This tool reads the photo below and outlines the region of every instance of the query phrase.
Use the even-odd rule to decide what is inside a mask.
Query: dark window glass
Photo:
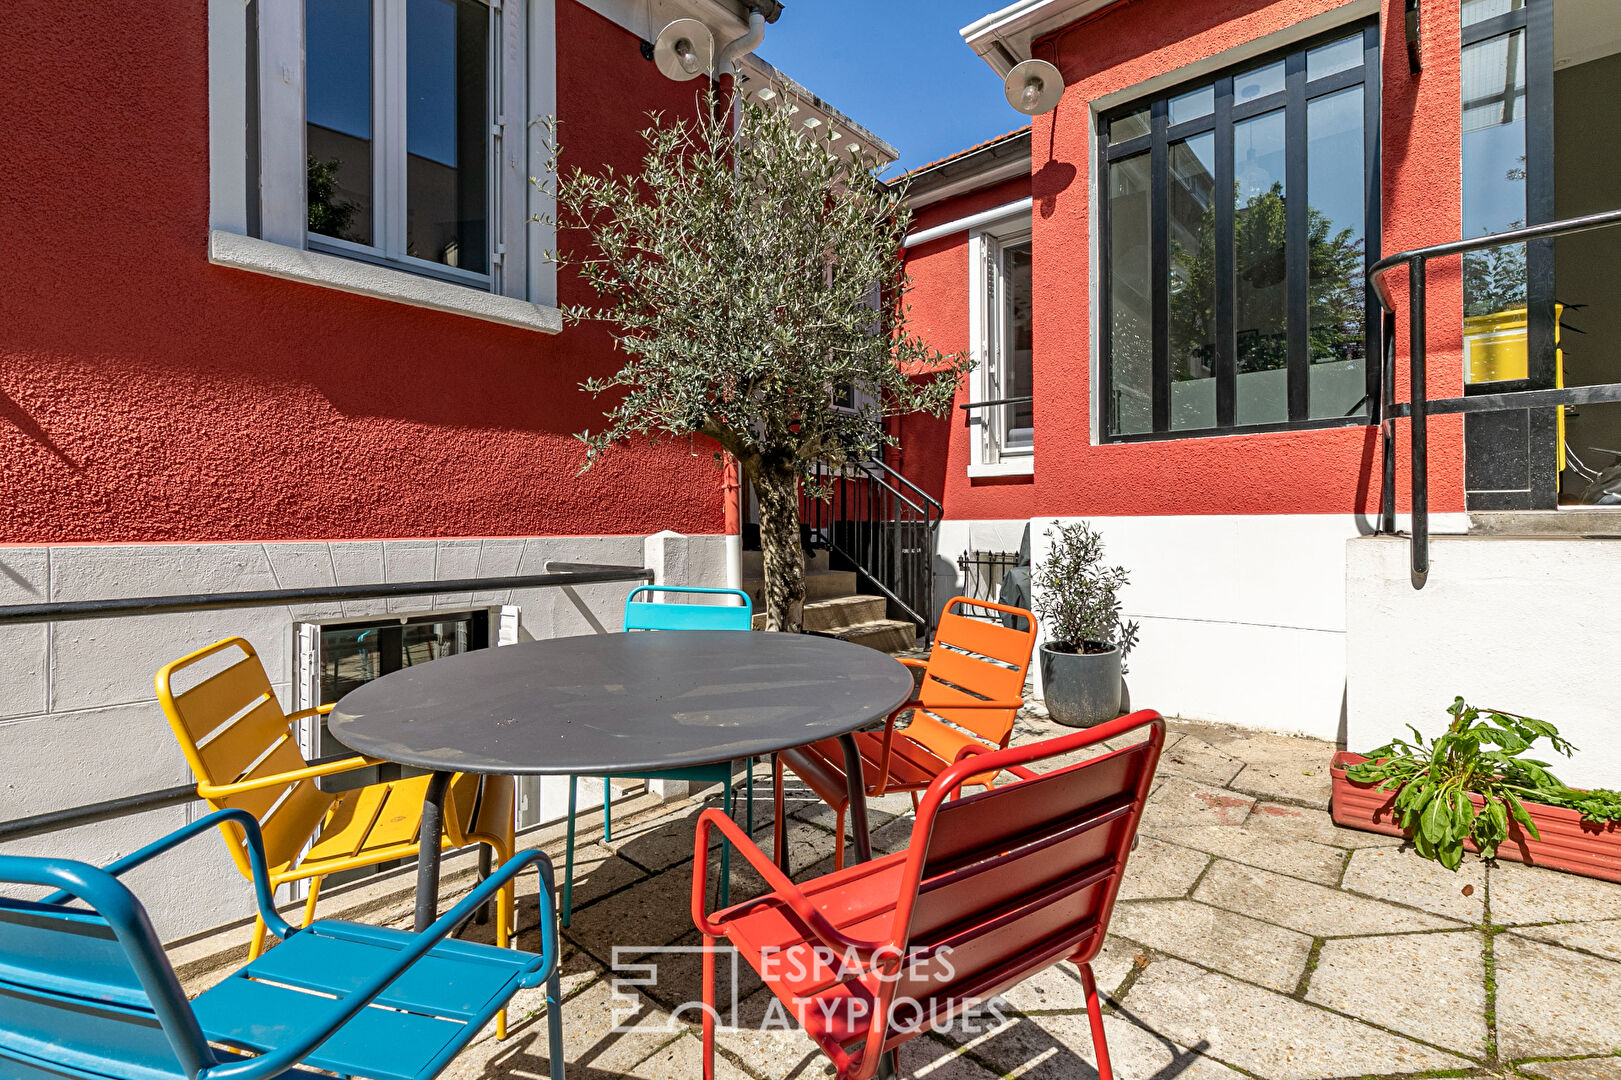
[[[1209,115],[1214,111],[1215,97],[1213,86],[1206,86],[1171,98],[1169,102],[1169,122],[1173,125],[1198,119]]]
[[[1146,108],[1141,108],[1113,120],[1109,126],[1109,142],[1117,143],[1150,134],[1150,111]]]
[[[1107,204],[1100,292],[1108,306],[1100,373],[1105,384],[1103,436],[1197,434],[1239,428],[1366,423],[1371,411],[1370,337],[1378,328],[1368,320],[1367,267],[1376,256],[1377,185],[1365,147],[1377,131],[1376,70],[1363,61],[1377,39],[1372,23],[1247,63],[1196,91],[1178,91],[1127,107],[1132,116],[1152,116],[1147,150],[1115,145],[1105,149]]]
[[[409,0],[406,16],[407,165],[406,186],[406,253],[414,257],[479,273],[487,273],[489,156],[489,9],[475,0]]]
[[[1003,316],[1006,333],[1005,375],[1003,394],[1010,397],[1031,396],[1032,390],[1033,329],[1031,283],[1032,249],[1029,240],[1003,248],[1002,254],[1005,283]],[[1005,406],[1003,421],[1003,449],[1033,446],[1033,401]]]
[[[1365,256],[1365,210],[1363,185],[1364,89],[1358,86],[1308,101],[1307,113],[1309,280],[1309,415],[1315,419],[1367,414]]]
[[[1236,422],[1240,425],[1279,423],[1288,419],[1288,382],[1287,207],[1284,110],[1277,110],[1234,125],[1235,168],[1236,404]]]
[[[321,704],[332,704],[357,687],[390,672],[488,645],[488,613],[475,612],[414,619],[402,624],[398,619],[321,628]]]
[[[1473,44],[1462,50],[1462,233],[1465,238],[1522,227],[1526,220],[1525,34],[1516,31]],[[1463,255],[1465,378],[1472,383],[1527,376],[1526,304],[1527,270],[1525,245],[1520,243]]]
[[[373,244],[373,166],[372,155],[373,101],[371,0],[305,0],[308,228],[311,232],[367,245]]]
[[[1461,16],[1462,26],[1467,27],[1515,11],[1523,10],[1526,0],[1462,0]]]
[[[1112,164],[1109,169],[1109,258],[1111,401],[1112,434],[1138,434],[1152,431],[1152,368],[1153,336],[1151,271],[1151,155],[1145,152]]]
[[[1306,65],[1308,82],[1360,66],[1363,62],[1363,42],[1361,33],[1307,51]]]
[[[1169,330],[1171,388],[1170,425],[1172,430],[1203,430],[1216,426],[1215,364],[1216,360],[1214,251],[1215,247],[1215,134],[1206,133],[1169,146],[1169,221],[1170,229],[1169,290],[1170,313]]]
[[[1251,100],[1282,92],[1285,87],[1285,64],[1282,60],[1234,77],[1234,104],[1242,104]]]

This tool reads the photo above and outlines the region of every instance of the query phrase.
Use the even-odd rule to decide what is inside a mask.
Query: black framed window
[[[1106,440],[1150,439],[1246,430],[1367,424],[1378,395],[1378,321],[1366,271],[1379,257],[1378,30],[1372,23],[1332,32],[1212,77],[1205,77],[1105,114],[1102,120],[1100,306],[1102,433]]]

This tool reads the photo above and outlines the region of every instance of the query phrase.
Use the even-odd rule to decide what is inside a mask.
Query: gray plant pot
[[[1089,727],[1120,716],[1122,701],[1121,653],[1118,647],[1110,647],[1107,652],[1085,653],[1054,652],[1044,643],[1039,651],[1045,706],[1052,719],[1069,727]]]

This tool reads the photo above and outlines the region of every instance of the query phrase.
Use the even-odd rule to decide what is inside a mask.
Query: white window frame
[[[970,353],[976,364],[970,381],[972,402],[991,401],[1007,396],[1004,360],[1011,352],[1011,329],[1001,315],[1004,288],[1003,247],[1030,241],[1033,230],[1028,216],[1020,215],[993,222],[970,233]],[[1005,413],[1002,407],[970,410],[970,459],[968,470],[969,477],[1027,475],[1034,473],[1033,427],[1026,438],[1005,430]]]
[[[553,202],[528,178],[546,176],[551,156],[539,120],[556,114],[556,0],[482,0],[492,11],[491,144],[488,275],[403,255],[404,206],[403,173],[391,178],[386,167],[375,170],[374,249],[307,232],[303,4],[298,0],[260,0],[251,7],[243,3],[209,4],[211,198],[209,259],[216,264],[550,333],[560,332],[555,265],[545,256],[556,244]],[[404,142],[403,41],[405,0],[376,0],[374,59],[381,81],[396,80],[400,89],[393,112],[377,101],[373,160],[383,163],[383,124],[394,124],[396,146]],[[257,17],[257,155],[249,155],[249,17]],[[257,156],[258,230],[249,231],[249,159]]]

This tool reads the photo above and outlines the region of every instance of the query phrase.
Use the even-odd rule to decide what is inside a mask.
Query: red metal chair
[[[918,795],[968,747],[985,750],[1009,745],[1036,637],[1035,617],[1028,610],[957,595],[944,605],[932,648],[927,662],[903,657],[900,662],[923,672],[917,695],[891,713],[883,730],[856,733],[869,798],[892,792],[911,792],[916,807]],[[784,767],[788,768],[836,811],[835,870],[844,867],[844,824],[850,797],[839,740],[829,739],[781,752],[774,761],[776,852],[780,863],[784,856]],[[988,609],[1014,616],[1020,630],[961,614],[958,607]],[[996,776],[994,770],[969,780],[969,786],[988,786]],[[911,720],[898,730],[897,718],[910,711]]]
[[[1164,742],[1164,722],[1156,713],[1144,711],[1056,739],[993,751],[969,747],[927,787],[906,851],[840,870],[796,887],[725,814],[711,808],[699,816],[692,898],[693,917],[704,938],[704,1078],[713,1080],[715,943],[727,938],[831,1059],[841,1080],[866,1080],[877,1073],[884,1055],[912,1037],[1066,958],[1078,966],[1085,991],[1100,1080],[1112,1080],[1092,962],[1102,946],[1115,898]],[[709,915],[704,909],[710,829],[720,829],[768,882],[769,894]],[[1117,750],[1040,775],[1024,767],[1136,731],[1146,737]],[[960,788],[988,769],[1009,771],[1015,779],[964,798]]]

